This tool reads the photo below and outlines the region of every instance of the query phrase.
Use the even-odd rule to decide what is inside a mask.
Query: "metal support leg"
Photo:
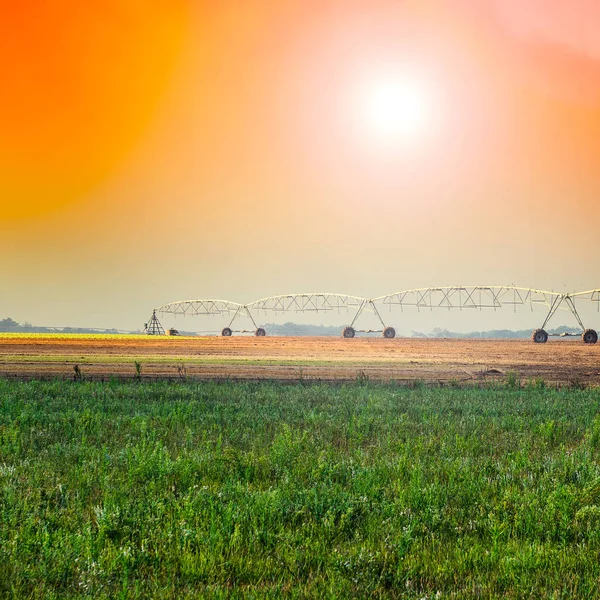
[[[570,296],[565,296],[565,301],[574,316],[582,330],[582,331],[586,331],[583,323],[577,310],[573,300]]]
[[[356,321],[360,315],[363,311],[367,302],[368,301],[362,301],[349,327],[353,327]]]
[[[541,327],[542,330],[545,330],[546,326],[552,317],[556,312],[564,300],[566,296],[556,296],[551,303],[549,312]]]
[[[367,301],[371,304],[374,314],[377,316],[383,328],[385,329],[386,326],[381,316],[374,303],[371,300]]]
[[[247,314],[252,322],[256,330],[257,326],[257,325],[248,307],[246,306],[244,306],[244,310],[245,309]]]
[[[239,307],[238,307],[231,320],[229,324],[228,323],[228,328],[231,328],[234,321],[242,308],[241,306]]]

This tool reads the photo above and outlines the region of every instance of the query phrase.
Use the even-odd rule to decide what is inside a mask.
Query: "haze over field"
[[[370,297],[408,288],[461,284],[511,284],[564,291],[600,288],[597,269],[600,172],[600,8],[595,0],[457,0],[449,4],[423,0],[155,1],[118,0],[11,3],[0,0],[0,316],[37,324],[139,329],[155,306],[180,299],[215,297],[245,302],[273,294],[324,290]],[[486,325],[449,315],[433,325],[473,331]],[[524,323],[508,314],[501,326],[518,330]],[[428,328],[420,323],[406,330]]]

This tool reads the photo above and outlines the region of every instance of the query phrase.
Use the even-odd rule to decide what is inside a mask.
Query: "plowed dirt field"
[[[553,339],[541,346],[526,340],[473,340],[400,338],[389,340],[380,338],[286,337],[191,337],[111,337],[17,336],[0,336],[0,377],[25,379],[38,378],[73,378],[75,364],[88,379],[133,378],[136,374],[136,362],[141,364],[141,378],[161,378],[177,380],[181,378],[258,380],[262,379],[344,381],[366,378],[385,381],[472,382],[518,376],[522,381],[542,378],[548,383],[600,385],[600,344],[586,345],[578,340]]]

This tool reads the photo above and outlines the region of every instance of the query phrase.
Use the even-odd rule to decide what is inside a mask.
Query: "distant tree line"
[[[445,338],[527,338],[531,337],[533,329],[515,330],[502,329],[498,330],[476,331],[464,333],[455,332],[440,328],[434,328],[430,334],[412,331],[412,337]],[[582,331],[566,326],[561,326],[556,328],[547,330],[550,335],[560,335],[564,334],[571,335],[579,335]]]
[[[429,333],[425,333],[414,331],[411,333],[411,337],[431,338],[528,338],[531,336],[533,329],[519,330],[511,330],[505,329],[499,330],[477,331],[464,333],[451,331],[447,329],[435,328]],[[340,326],[307,325],[288,322],[283,324],[277,324],[269,323],[264,326],[268,334],[273,335],[306,336],[338,336],[342,333]],[[554,335],[569,334],[578,335],[580,331],[571,327],[561,326],[547,331]],[[378,336],[382,335],[378,332],[363,335]]]
[[[46,333],[85,334],[101,333],[106,334],[116,334],[124,332],[113,328],[109,329],[62,327],[50,327],[36,326],[27,322],[19,323],[11,318],[0,319],[0,332]],[[454,332],[446,329],[435,328],[429,333],[412,331],[411,337],[430,338],[530,338],[533,329],[519,330],[512,330],[504,329],[500,330],[476,331],[465,333]],[[341,335],[341,326],[312,325],[287,322],[283,324],[267,323],[264,327],[269,335],[296,336],[333,336],[337,337]],[[548,330],[549,334],[556,335],[567,334],[578,335],[581,331],[567,326],[562,326]],[[186,336],[194,336],[198,333],[179,330],[180,334]],[[380,332],[363,333],[363,336],[380,337]],[[137,331],[132,333],[142,333]]]
[[[0,332],[40,333],[95,333],[114,334],[121,333],[116,329],[81,328],[67,327],[52,327],[36,326],[29,323],[28,322],[20,323],[10,318],[5,318],[0,321]]]
[[[264,326],[268,334],[273,335],[304,336],[339,336],[341,331],[340,326],[309,325],[287,322],[283,324],[279,324],[269,323]]]

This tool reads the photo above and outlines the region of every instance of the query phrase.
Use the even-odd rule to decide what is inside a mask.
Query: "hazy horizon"
[[[0,317],[39,325],[139,329],[155,307],[177,300],[217,297],[244,303],[278,293],[325,291],[373,297],[403,289],[468,283],[514,285],[565,292],[600,288],[592,257],[600,250],[597,228],[600,208],[600,7],[593,1],[456,0],[451,9],[433,2],[311,0],[144,3],[122,0],[84,5],[66,0],[59,5],[4,6],[0,40],[3,92],[0,102],[0,278]],[[544,319],[539,311],[534,316],[482,313],[483,322],[518,330]],[[451,313],[418,322],[459,331],[481,329],[480,320]],[[551,327],[571,324],[570,315],[552,320]],[[595,312],[589,324],[600,330],[600,316]],[[181,319],[164,324],[184,328]]]

